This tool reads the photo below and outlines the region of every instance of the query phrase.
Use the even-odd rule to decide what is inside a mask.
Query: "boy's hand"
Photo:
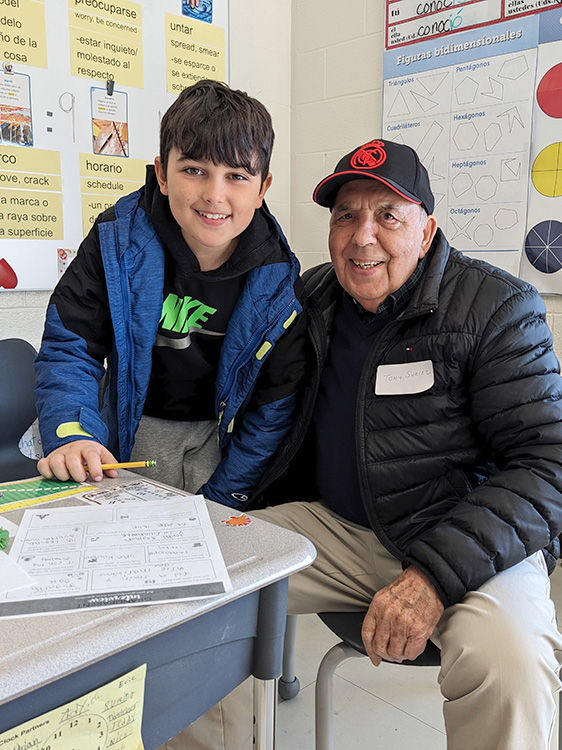
[[[92,440],[77,440],[61,446],[39,461],[37,467],[42,476],[48,479],[56,478],[62,481],[72,479],[78,482],[85,482],[88,472],[93,482],[99,481],[103,478],[102,463],[115,463],[116,459],[111,452],[102,445]],[[117,470],[108,470],[105,474],[109,477],[117,477]]]

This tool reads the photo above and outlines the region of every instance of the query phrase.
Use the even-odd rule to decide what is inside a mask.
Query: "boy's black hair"
[[[271,116],[263,104],[242,91],[232,89],[224,83],[212,80],[203,80],[183,90],[176,100],[169,108],[162,119],[160,131],[160,162],[165,175],[170,150],[175,147],[187,158],[212,161],[216,165],[222,163],[234,168],[243,168],[253,175],[262,174],[262,184],[268,174],[274,138]]]

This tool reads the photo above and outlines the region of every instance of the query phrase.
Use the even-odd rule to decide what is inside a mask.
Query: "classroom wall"
[[[288,228],[290,223],[291,83],[290,75],[291,41],[291,3],[284,0],[230,0],[230,85],[242,89],[262,100],[272,114],[276,135],[275,153],[272,162],[274,181],[268,196],[268,204],[283,225]],[[17,337],[24,338],[37,348],[40,343],[49,292],[21,292],[0,290],[0,338]]]
[[[292,167],[291,242],[304,268],[329,259],[326,249],[328,211],[312,203],[310,196],[315,185],[333,169],[339,158],[356,146],[381,135],[382,65],[385,0],[354,0],[344,3],[339,0],[293,0],[292,7]],[[544,296],[558,357],[562,360],[562,295]]]
[[[384,4],[384,0],[353,0],[344,4],[339,0],[230,0],[230,84],[262,99],[273,116],[276,133],[276,143],[272,167],[274,181],[268,196],[269,206],[280,221],[305,269],[327,259],[328,212],[313,203],[310,197],[315,184],[332,170],[338,158],[358,144],[380,135]],[[49,292],[18,292],[0,291],[0,334],[2,338],[19,336],[39,346]],[[562,359],[562,296],[544,296],[557,352]]]

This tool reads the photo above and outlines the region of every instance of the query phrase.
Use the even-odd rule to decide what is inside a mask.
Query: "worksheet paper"
[[[206,597],[232,590],[230,581],[203,496],[174,495],[157,501],[97,506],[26,509],[9,556],[33,577],[36,583],[29,588],[0,594],[0,616],[12,617],[33,614],[50,614],[62,611],[167,602]]]

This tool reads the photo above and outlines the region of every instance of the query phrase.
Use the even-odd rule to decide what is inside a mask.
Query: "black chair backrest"
[[[0,339],[0,481],[4,482],[31,477],[38,474],[36,461],[25,457],[19,450],[19,441],[36,418],[36,409],[34,396],[35,378],[33,364],[37,353],[32,345],[21,339]]]

